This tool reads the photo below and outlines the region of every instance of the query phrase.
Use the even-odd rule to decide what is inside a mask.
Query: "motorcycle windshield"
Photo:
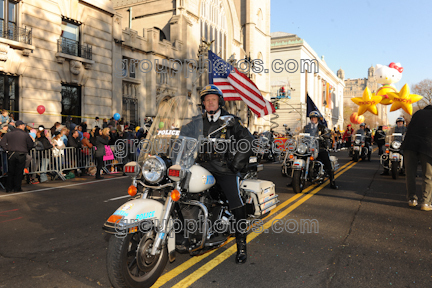
[[[308,133],[300,133],[300,134],[295,136],[295,140],[297,144],[297,147],[301,147],[301,144],[304,144],[309,149],[305,151],[306,152],[311,152],[309,150],[313,148],[316,149],[318,146],[318,141],[317,137],[312,136]]]
[[[401,133],[393,133],[392,135],[388,135],[386,138],[386,142],[390,144],[394,143],[395,142],[402,143],[404,138],[403,134]]]
[[[364,135],[362,134],[356,134],[354,135],[353,136],[353,140],[355,141],[357,140],[361,142],[364,140]]]
[[[199,139],[202,129],[202,109],[195,104],[187,97],[178,96],[165,101],[161,102],[157,113],[152,125],[149,130],[146,139],[140,142],[141,151],[138,160],[139,165],[143,164],[147,157],[152,156],[156,156],[170,158],[173,165],[181,165],[182,167],[189,168],[194,164],[197,156]]]

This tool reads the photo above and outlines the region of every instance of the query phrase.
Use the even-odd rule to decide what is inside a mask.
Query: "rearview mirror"
[[[227,126],[225,127],[230,127],[234,126],[235,120],[235,118],[231,115],[226,115],[224,116],[220,116],[219,119],[222,123],[220,124],[225,125]]]

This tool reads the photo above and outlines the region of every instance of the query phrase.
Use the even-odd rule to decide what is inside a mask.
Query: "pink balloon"
[[[39,105],[37,108],[37,112],[40,114],[43,114],[45,111],[45,107],[43,105]]]

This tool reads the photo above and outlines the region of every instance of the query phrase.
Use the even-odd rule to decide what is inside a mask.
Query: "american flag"
[[[224,100],[229,101],[240,100],[245,102],[250,109],[254,113],[259,117],[275,113],[275,108],[269,101],[264,98],[254,83],[244,74],[240,72],[234,67],[219,57],[211,51],[208,51],[212,71],[209,71],[209,83],[218,86],[222,91],[224,95]]]

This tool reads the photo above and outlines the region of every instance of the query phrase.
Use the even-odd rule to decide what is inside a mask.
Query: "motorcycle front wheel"
[[[304,187],[305,183],[306,182],[302,179],[301,178],[301,170],[295,170],[293,174],[292,182],[292,186],[295,193],[301,193]]]
[[[398,166],[399,163],[395,162],[390,163],[392,164],[391,169],[391,174],[393,179],[397,179],[398,177],[398,168],[399,164]]]
[[[283,177],[288,177],[286,170],[286,166],[285,165],[281,165],[281,173]]]
[[[359,153],[358,152],[354,152],[353,159],[354,162],[358,162],[359,160]]]
[[[133,234],[129,234],[122,238],[113,235],[110,239],[107,254],[107,270],[110,281],[113,286],[117,288],[129,287],[138,288],[150,287],[155,283],[162,273],[168,260],[168,255],[167,248],[163,247],[160,253],[154,256],[149,253],[152,247],[155,235],[155,232],[146,233],[138,232]]]

